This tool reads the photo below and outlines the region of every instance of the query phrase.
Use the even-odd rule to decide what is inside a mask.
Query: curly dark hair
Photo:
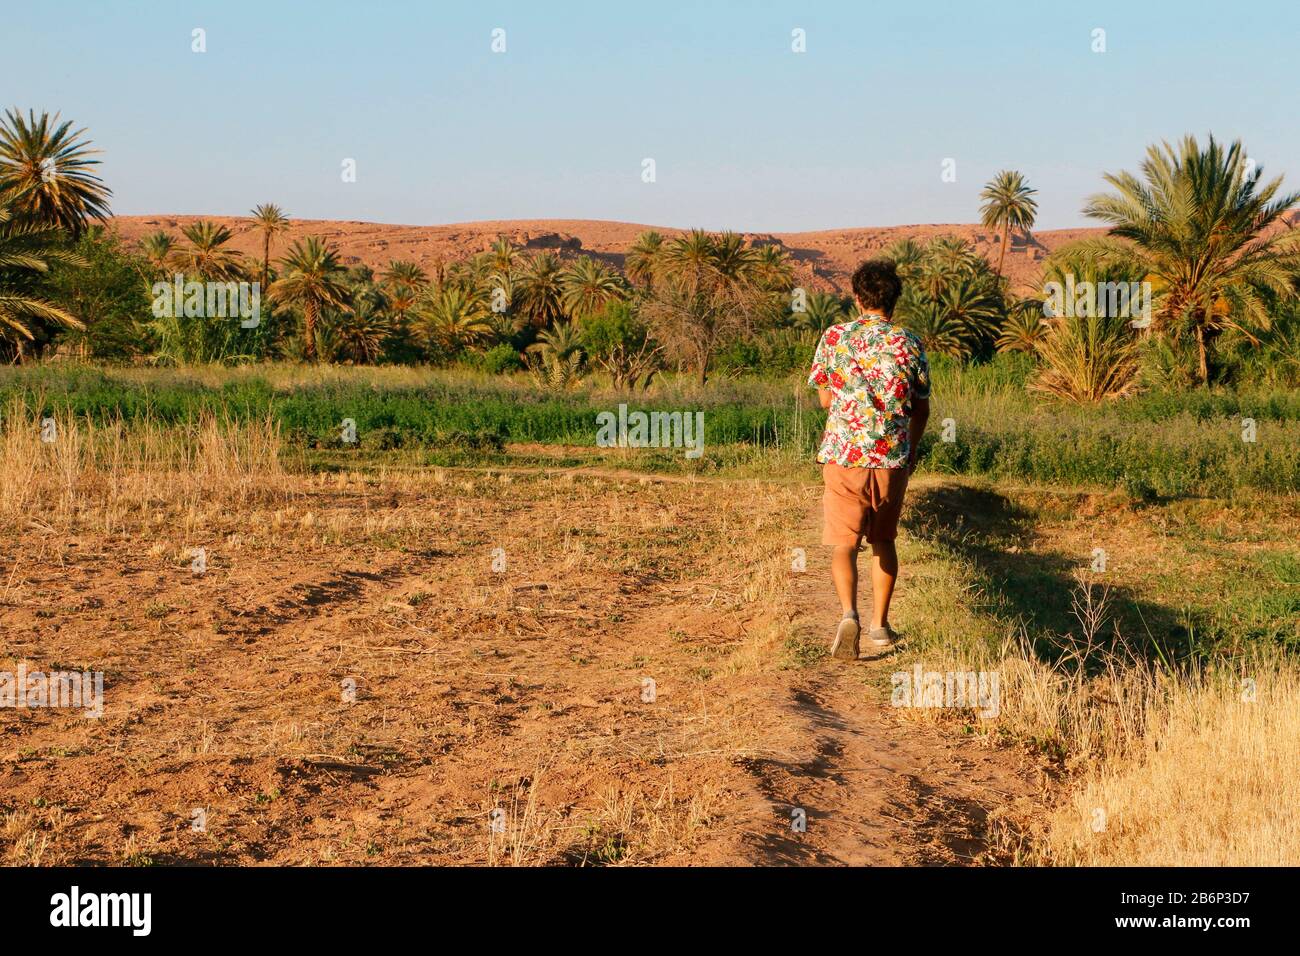
[[[860,307],[867,309],[878,309],[888,316],[892,315],[896,303],[902,292],[902,283],[897,273],[894,262],[884,259],[874,259],[861,263],[853,275],[851,281],[852,289]]]

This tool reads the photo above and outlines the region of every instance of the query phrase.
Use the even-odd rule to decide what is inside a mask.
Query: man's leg
[[[873,598],[871,629],[876,629],[888,626],[888,612],[898,572],[898,559],[894,541],[872,542],[873,557],[871,570]]]
[[[857,588],[858,578],[857,565],[858,547],[854,545],[836,545],[833,549],[831,564],[831,574],[833,583],[845,617],[855,614],[857,609]]]

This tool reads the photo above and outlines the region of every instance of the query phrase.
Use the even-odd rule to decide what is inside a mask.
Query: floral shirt
[[[809,385],[832,391],[833,396],[817,461],[851,467],[906,468],[910,452],[909,426],[913,399],[929,399],[930,381],[927,357],[916,335],[876,315],[864,314],[853,320],[829,327],[821,338],[812,363]]]

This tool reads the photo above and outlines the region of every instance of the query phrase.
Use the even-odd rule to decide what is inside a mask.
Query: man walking
[[[860,265],[851,280],[859,317],[826,329],[816,350],[809,381],[818,391],[821,404],[829,413],[817,460],[824,466],[824,544],[833,546],[831,576],[844,613],[830,650],[835,658],[857,660],[860,630],[857,606],[857,556],[863,539],[871,546],[872,617],[867,641],[876,648],[889,648],[897,640],[887,617],[898,571],[895,541],[904,494],[929,416],[930,379],[927,358],[918,337],[890,321],[903,287],[892,262],[874,259]]]

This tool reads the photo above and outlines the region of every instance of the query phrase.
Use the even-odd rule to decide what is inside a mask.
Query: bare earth
[[[613,221],[548,219],[487,221],[437,226],[411,226],[351,221],[293,220],[290,230],[278,240],[274,250],[283,251],[293,240],[310,235],[322,236],[338,246],[347,264],[363,263],[378,270],[394,259],[410,259],[427,268],[439,261],[450,262],[485,250],[502,235],[528,250],[551,250],[568,259],[586,253],[621,268],[625,251],[642,232],[653,229],[669,237],[682,233],[683,229]],[[776,243],[786,248],[796,263],[796,277],[815,289],[847,292],[849,277],[857,264],[898,239],[907,237],[923,241],[945,233],[971,240],[979,252],[996,262],[1001,237],[975,224],[932,224],[783,233],[744,233],[745,238],[755,244]],[[261,257],[262,241],[248,217],[156,216],[119,216],[111,222],[131,242],[160,229],[179,236],[180,226],[205,218],[224,224],[236,234],[231,247],[250,255]],[[1028,243],[1016,237],[1007,252],[1007,270],[1016,284],[1032,284],[1045,255],[1067,242],[1104,232],[1100,228],[1035,232]]]
[[[817,655],[837,617],[818,540],[816,487],[641,477],[615,472],[420,470],[382,475],[287,476],[258,482],[243,498],[226,498],[205,485],[183,494],[166,474],[143,496],[0,523],[0,668],[103,670],[105,711],[97,721],[66,710],[0,710],[0,861],[10,864],[969,864],[1004,859],[988,832],[989,815],[1042,796],[1034,761],[887,706],[888,659],[847,665]],[[790,548],[807,548],[807,573],[790,573]],[[210,549],[206,574],[191,573],[193,547]],[[797,810],[806,813],[806,833],[790,826]]]

